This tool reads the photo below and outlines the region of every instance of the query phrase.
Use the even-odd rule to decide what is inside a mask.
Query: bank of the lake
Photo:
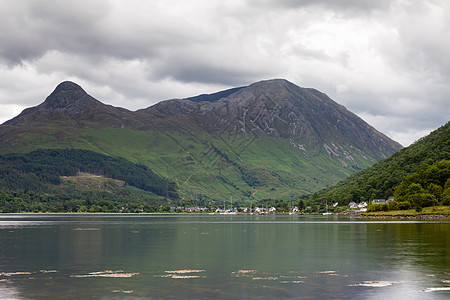
[[[440,206],[438,207],[428,207],[424,208],[419,212],[413,209],[407,210],[389,211],[367,212],[361,213],[357,216],[360,218],[379,219],[408,219],[425,220],[446,219],[450,219],[450,206]]]

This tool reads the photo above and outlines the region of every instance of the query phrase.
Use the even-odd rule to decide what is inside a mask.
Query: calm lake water
[[[420,221],[361,221],[342,217],[282,216],[153,215],[0,215],[0,299],[450,299],[450,221],[426,222]]]

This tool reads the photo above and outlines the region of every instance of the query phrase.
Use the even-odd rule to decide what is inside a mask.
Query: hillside
[[[333,184],[359,170],[365,168],[399,150],[401,146],[376,130],[348,110],[317,90],[299,87],[285,80],[277,79],[254,83],[249,86],[231,89],[208,95],[162,101],[150,107],[134,112],[104,104],[90,96],[77,83],[63,82],[39,105],[25,110],[15,118],[0,125],[0,153],[25,153],[38,149],[84,149],[114,157],[120,157],[149,167],[153,172],[176,183],[181,197],[205,203],[229,200],[232,196],[235,201],[259,200],[266,198],[288,199],[300,194],[310,193]]]
[[[48,211],[63,212],[94,211],[117,212],[123,207],[144,208],[156,210],[155,205],[163,204],[167,205],[169,201],[178,201],[178,196],[175,184],[155,174],[146,166],[135,164],[121,158],[115,158],[90,151],[73,149],[66,149],[62,150],[38,150],[25,154],[12,154],[0,155],[0,212],[14,212],[29,211],[44,212]],[[97,207],[107,207],[100,210]]]
[[[371,167],[365,170],[359,172],[340,182],[335,186],[318,192],[313,195],[314,200],[326,198],[333,202],[338,202],[342,205],[346,205],[351,201],[359,202],[376,199],[386,199],[394,195],[395,187],[399,185],[404,177],[418,171],[420,166],[424,164],[432,165],[437,162],[444,160],[450,160],[450,122],[405,148],[401,149],[390,157],[376,163]]]

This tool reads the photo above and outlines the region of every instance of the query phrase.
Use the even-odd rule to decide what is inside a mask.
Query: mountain
[[[377,199],[386,199],[394,195],[395,189],[402,181],[405,176],[410,175],[418,171],[423,164],[431,165],[443,160],[450,160],[450,121],[448,123],[429,134],[408,147],[402,149],[388,158],[376,163],[371,167],[356,173],[332,187],[319,191],[313,195],[314,200],[325,198],[333,202],[339,202],[339,204],[345,205],[352,201],[359,202]],[[441,178],[444,183],[449,178],[450,173],[438,175],[448,178]]]
[[[62,122],[64,127],[69,124],[77,126],[119,127],[130,126],[136,127],[145,126],[146,123],[136,118],[136,114],[123,108],[119,108],[104,104],[86,93],[80,86],[72,82],[66,81],[59,84],[53,92],[48,96],[44,102],[37,106],[26,109],[16,117],[4,123],[4,125],[9,125],[22,127],[29,126],[46,126],[51,123]]]
[[[25,153],[38,149],[84,149],[146,165],[154,172],[176,183],[181,197],[205,203],[228,200],[233,197],[233,201],[270,198],[287,199],[296,195],[313,192],[333,184],[359,170],[365,168],[401,149],[401,145],[388,138],[324,94],[314,89],[302,88],[282,79],[274,79],[206,95],[162,101],[152,106],[134,112],[104,104],[90,96],[77,83],[63,82],[52,92],[42,104],[25,110],[18,116],[0,126],[0,153]]]
[[[402,147],[375,130],[361,119],[317,90],[301,88],[285,80],[270,80],[256,83],[244,88],[239,88],[223,92],[225,97],[217,99],[219,93],[194,97],[192,102],[180,100],[164,101],[142,111],[156,116],[161,114],[167,116],[176,114],[183,119],[189,119],[193,118],[206,130],[213,132],[220,132],[225,131],[230,134],[265,135],[275,138],[298,139],[308,145],[323,146],[328,154],[343,157],[342,161],[347,160],[355,165],[353,156],[350,152],[359,152],[356,148],[368,148],[372,156],[383,158]],[[352,151],[343,148],[342,145],[354,146]],[[306,145],[297,145],[300,150]],[[337,147],[334,142],[341,145]],[[303,150],[306,154],[309,150]]]

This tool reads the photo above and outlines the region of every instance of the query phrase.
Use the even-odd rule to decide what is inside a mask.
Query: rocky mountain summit
[[[343,106],[336,103],[325,94],[313,89],[299,87],[288,81],[281,79],[270,80],[258,82],[246,87],[225,91],[224,96],[213,101],[201,101],[201,99],[208,99],[207,95],[185,99],[175,99],[161,102],[142,111],[150,114],[167,116],[175,114],[181,118],[194,120],[201,126],[210,132],[227,130],[230,134],[267,135],[276,138],[290,139],[300,143],[293,143],[300,149],[307,152],[306,148],[321,146],[332,156],[342,156],[354,163],[349,150],[342,149],[343,144],[353,148],[353,152],[361,152],[363,148],[371,151],[376,157],[381,158],[400,149],[401,145],[393,141],[376,130]]]
[[[144,121],[136,119],[136,114],[123,108],[114,107],[110,105],[106,105],[96,99],[85,92],[83,88],[77,84],[70,81],[64,81],[58,85],[52,93],[48,96],[44,102],[34,107],[28,108],[16,117],[4,123],[4,125],[10,125],[21,126],[54,121],[59,121],[70,122],[75,125],[80,126],[92,126],[94,121],[99,126],[122,127],[126,125],[131,126],[144,126]]]

